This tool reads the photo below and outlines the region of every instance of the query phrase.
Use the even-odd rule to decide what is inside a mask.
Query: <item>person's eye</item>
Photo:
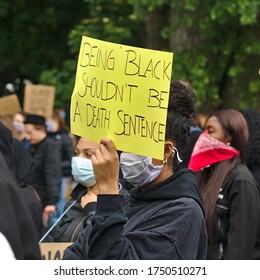
[[[86,155],[86,156],[90,157],[95,154],[95,149],[94,148],[90,148],[88,149],[87,149],[85,153]]]

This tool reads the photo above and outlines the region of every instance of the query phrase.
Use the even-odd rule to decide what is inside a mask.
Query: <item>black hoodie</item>
[[[130,199],[126,205],[123,195],[98,195],[97,208],[91,225],[85,229],[73,245],[67,248],[64,255],[63,259],[139,259],[143,260],[154,259],[205,259],[207,251],[207,236],[202,203],[197,187],[195,173],[187,169],[182,169],[164,181],[152,186],[147,187],[142,190],[139,188],[131,190]]]

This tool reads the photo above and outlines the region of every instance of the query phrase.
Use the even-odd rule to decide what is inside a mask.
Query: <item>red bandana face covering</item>
[[[204,131],[200,136],[197,141],[194,147],[190,160],[188,168],[194,170],[192,171],[197,172],[210,166],[215,163],[230,159],[235,156],[239,155],[239,151],[233,147],[229,146],[218,140],[214,138]]]

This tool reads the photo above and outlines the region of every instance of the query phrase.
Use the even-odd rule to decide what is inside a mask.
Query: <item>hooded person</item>
[[[97,201],[96,210],[91,222],[81,233],[76,241],[66,249],[63,258],[68,260],[89,259],[103,260],[112,259],[129,259],[142,260],[205,259],[207,250],[207,234],[202,201],[197,186],[196,175],[193,171],[186,168],[176,170],[189,135],[189,127],[194,119],[196,97],[192,90],[187,88],[180,81],[171,81],[167,118],[163,160],[155,159],[150,157],[124,152],[120,153],[120,166],[118,152],[112,140],[107,138],[103,138],[91,155],[89,165],[93,170],[97,187]],[[123,178],[133,186],[130,192],[129,198],[119,194],[118,186],[119,168],[121,167]]]

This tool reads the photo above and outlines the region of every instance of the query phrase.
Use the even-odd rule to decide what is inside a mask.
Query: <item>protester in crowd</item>
[[[84,138],[80,138],[75,148],[75,155],[72,159],[72,174],[75,181],[79,183],[74,189],[73,192],[76,192],[77,188],[86,189],[80,200],[76,202],[61,220],[55,227],[51,235],[52,235],[55,242],[74,242],[78,236],[78,235],[90,222],[91,218],[95,213],[98,189],[96,184],[93,170],[90,166],[91,162],[90,158],[94,151],[99,145],[99,144]],[[72,194],[72,198],[66,205],[64,211],[74,203],[74,198]]]
[[[255,111],[251,109],[246,109],[244,110],[240,110],[247,122],[249,130],[249,140],[247,144],[241,152],[241,156],[242,160],[246,163],[249,169],[253,175],[257,183],[257,185],[259,193],[260,193],[260,114]]]
[[[56,205],[56,211],[51,217],[51,223],[49,223],[53,225],[63,211],[65,205],[67,201],[67,196],[66,198],[68,188],[70,187],[72,183],[71,164],[71,160],[74,154],[74,148],[71,137],[69,133],[64,119],[58,110],[54,110],[52,117],[47,119],[46,124],[48,137],[52,138],[60,147],[61,162],[62,172],[61,183],[60,194],[59,199]]]
[[[190,168],[197,172],[198,179],[198,183],[205,208],[205,213],[209,240],[208,241],[208,259],[245,259],[260,259],[259,234],[260,202],[255,180],[246,165],[241,163],[240,152],[245,146],[249,137],[248,127],[245,119],[239,111],[228,109],[216,112],[210,116],[206,123],[205,130],[201,135],[195,145],[188,168]]]
[[[64,213],[69,208],[70,208],[50,233],[53,238],[48,240],[56,242],[74,242],[82,230],[90,223],[91,219],[95,212],[98,191],[93,170],[91,167],[91,157],[96,149],[100,145],[85,138],[80,138],[76,137],[78,140],[75,150],[75,155],[72,159],[72,173],[74,180],[79,183],[73,190],[71,196],[71,200],[67,202],[64,209]],[[124,182],[121,177],[119,180],[119,192],[127,196],[129,192],[124,187]],[[75,202],[74,194],[79,190],[84,192],[80,200]]]
[[[134,187],[130,193],[130,198],[126,201],[124,196],[119,194],[118,184],[119,174],[119,159],[117,150],[112,140],[104,138],[93,152],[88,168],[93,168],[98,191],[96,211],[89,226],[83,230],[78,239],[65,250],[63,259],[193,259],[202,259],[206,258],[207,238],[205,222],[203,214],[203,207],[197,187],[196,180],[196,175],[192,170],[184,169],[175,172],[179,157],[177,153],[181,152],[186,143],[189,132],[187,128],[190,124],[193,118],[196,100],[194,93],[179,82],[174,80],[171,84],[164,148],[164,159],[160,160],[125,152],[120,154],[120,162],[124,179],[130,182]]]
[[[31,158],[29,152],[19,140],[13,138],[10,130],[4,125],[0,122],[0,151],[3,155],[6,163],[9,168],[12,172],[16,179],[17,184],[21,191],[23,197],[29,209],[36,227],[39,237],[43,234],[43,228],[42,217],[43,211],[41,203],[39,196],[33,187],[25,183],[27,174],[28,174],[31,167]]]
[[[28,208],[16,183],[14,176],[8,167],[0,151],[0,194],[0,232],[2,236],[1,243],[1,254],[4,249],[2,246],[4,241],[5,245],[6,246],[10,245],[11,249],[8,249],[9,259],[12,258],[12,252],[15,259],[22,260],[41,260],[40,249],[38,243],[38,235]]]
[[[22,142],[26,148],[29,148],[30,142],[26,139],[25,134],[24,122],[26,118],[27,114],[25,112],[21,111],[15,113],[13,117],[13,123],[12,121],[15,131],[16,131],[16,135],[14,135],[14,139],[15,138]]]
[[[60,191],[61,177],[61,169],[60,148],[58,144],[51,139],[47,137],[45,122],[45,118],[39,115],[29,114],[25,121],[25,127],[26,137],[30,142],[30,152],[33,162],[32,167],[29,173],[27,183],[33,185],[40,196],[43,207],[43,215],[44,225],[48,227],[49,218],[56,210],[56,204],[59,198]]]

